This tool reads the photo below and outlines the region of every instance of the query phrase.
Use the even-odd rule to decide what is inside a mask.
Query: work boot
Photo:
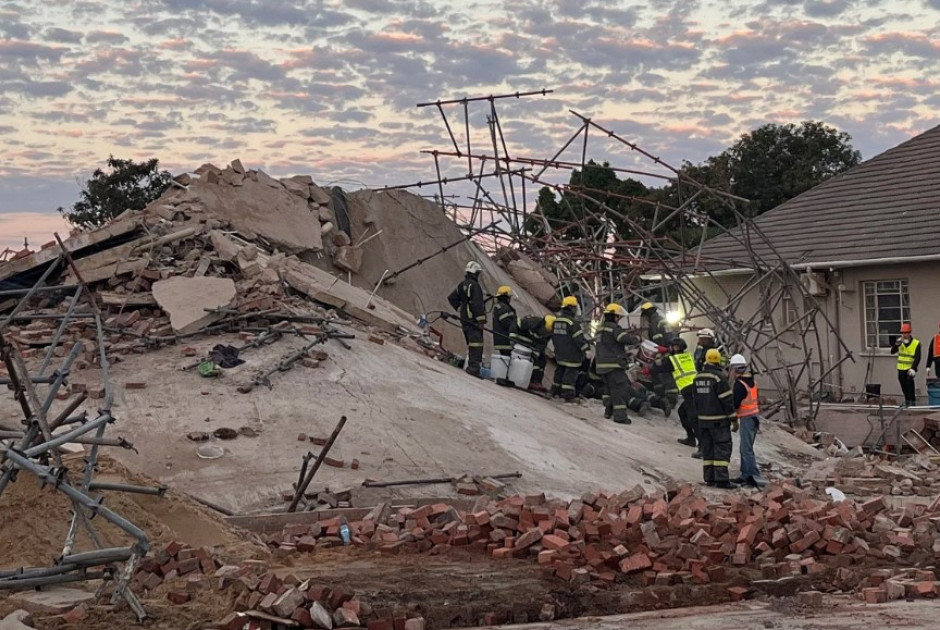
[[[578,396],[574,395],[575,396],[564,396],[563,398],[563,402],[566,403],[577,403],[579,400]]]
[[[702,459],[702,455],[701,450],[698,449],[692,453],[691,457],[697,459]]]
[[[468,368],[464,370],[467,374],[477,378],[482,378],[482,376],[479,370],[480,369],[474,370],[470,370],[472,369]]]
[[[650,407],[650,403],[645,401],[644,402],[640,404],[639,412],[639,415],[644,415],[649,411]]]
[[[529,390],[534,392],[543,393],[547,391],[545,387],[539,382],[531,382],[528,387],[528,391]]]
[[[549,394],[553,397],[555,397],[560,396],[561,390],[560,386],[556,385],[553,384],[549,390]]]
[[[616,418],[615,417],[614,422],[620,424],[632,424],[632,422],[630,418],[625,416],[621,418]]]
[[[613,414],[612,415],[612,410],[608,408],[605,408],[604,415],[604,419],[611,419]]]
[[[724,481],[715,483],[715,487],[721,489],[732,490],[740,488],[737,484],[730,481]]]
[[[678,439],[677,442],[683,445],[695,448],[697,445],[697,440],[693,437],[687,437],[682,439]]]

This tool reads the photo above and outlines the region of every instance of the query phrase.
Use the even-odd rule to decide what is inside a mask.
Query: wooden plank
[[[112,264],[81,272],[84,280],[86,284],[91,284],[108,279],[115,276],[132,273],[137,273],[146,269],[150,261],[148,257],[134,260],[124,260]],[[66,282],[70,284],[77,282],[71,270],[66,277]]]

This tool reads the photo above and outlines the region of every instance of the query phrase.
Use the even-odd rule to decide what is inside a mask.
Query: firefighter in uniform
[[[671,338],[668,348],[660,348],[660,352],[668,352],[668,354],[663,354],[656,359],[650,367],[650,374],[652,379],[653,391],[659,401],[659,406],[663,411],[665,416],[669,417],[672,410],[677,404],[680,390],[677,386],[674,376],[675,369],[671,358],[686,349],[686,344],[676,335]]]
[[[503,285],[499,287],[497,291],[496,304],[492,311],[493,346],[495,351],[504,356],[510,356],[513,343],[511,336],[515,332],[517,324],[517,315],[510,303],[512,294],[511,287]]]
[[[552,339],[555,351],[556,368],[551,391],[552,395],[561,395],[565,401],[572,401],[576,399],[577,395],[576,385],[579,372],[589,346],[584,337],[580,322],[576,321],[578,304],[577,299],[571,295],[562,299],[562,307],[554,322]]]
[[[669,336],[667,323],[660,313],[655,305],[651,302],[646,302],[641,305],[641,318],[646,320],[646,325],[648,338],[661,346],[665,346]]]
[[[915,379],[921,356],[920,341],[912,337],[912,329],[910,323],[902,323],[900,330],[901,334],[891,349],[891,354],[898,354],[897,367],[899,383],[905,399],[904,406],[916,406]]]
[[[605,417],[612,417],[614,422],[625,424],[632,423],[627,414],[628,402],[631,395],[630,381],[626,373],[627,357],[625,347],[638,345],[641,341],[639,337],[628,332],[617,324],[624,312],[620,304],[608,304],[604,311],[604,321],[597,330],[595,354],[595,369],[597,374],[603,378],[605,387]]]
[[[669,357],[673,379],[676,388],[683,398],[678,410],[678,414],[681,425],[686,432],[686,438],[677,441],[685,446],[697,447],[698,441],[698,421],[691,401],[692,395],[692,385],[697,374],[694,358],[687,350],[687,345],[685,341],[677,337],[671,344],[672,353]]]
[[[470,261],[466,266],[465,278],[451,293],[448,297],[448,302],[459,315],[465,339],[468,346],[468,359],[465,371],[473,376],[480,377],[480,371],[482,364],[484,341],[483,331],[486,320],[484,294],[479,282],[479,275],[482,270],[481,265],[475,261]]]
[[[544,376],[544,371],[546,363],[546,348],[551,337],[555,319],[554,315],[548,314],[543,317],[537,316],[527,316],[519,319],[514,331],[509,335],[513,342],[517,342],[532,350],[533,370],[528,389],[539,392],[547,391],[542,383]]]
[[[722,357],[717,349],[712,348],[706,352],[704,369],[695,376],[693,383],[693,404],[699,420],[699,437],[702,454],[704,480],[707,485],[727,489],[732,489],[738,486],[729,480],[729,468],[732,449],[732,426],[737,430],[737,420],[733,405],[733,394],[727,378],[720,365]]]

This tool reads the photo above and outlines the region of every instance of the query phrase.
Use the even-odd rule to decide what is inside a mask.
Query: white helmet
[[[708,328],[702,328],[697,334],[698,337],[709,337],[714,338],[715,336],[713,330]]]
[[[482,270],[482,266],[478,262],[474,261],[467,262],[467,264],[465,269],[466,273],[475,274],[479,274]]]
[[[729,363],[730,367],[737,368],[743,368],[747,366],[747,361],[745,357],[741,354],[734,354],[730,359]]]

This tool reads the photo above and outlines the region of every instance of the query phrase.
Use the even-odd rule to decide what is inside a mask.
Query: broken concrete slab
[[[205,309],[224,308],[232,304],[236,296],[236,287],[234,281],[229,278],[197,277],[174,277],[155,282],[152,287],[152,293],[158,304],[170,317],[173,330],[181,334],[196,331],[222,317],[217,314],[207,313]]]
[[[354,273],[358,273],[362,264],[363,256],[363,252],[362,248],[357,246],[347,245],[338,248],[334,254],[333,261],[336,266],[347,271]]]
[[[0,630],[33,630],[32,621],[32,616],[27,610],[17,610],[0,620]]]
[[[244,236],[255,235],[263,238],[272,245],[289,254],[322,250],[320,224],[317,215],[310,212],[306,199],[290,193],[276,180],[259,171],[253,172],[257,174],[258,182],[248,177],[237,187],[222,183],[212,184],[204,181],[196,182],[181,194],[180,204],[186,203],[220,221],[230,224],[235,231]]]
[[[234,260],[238,254],[241,247],[231,239],[223,233],[217,230],[214,230],[209,233],[210,240],[217,256],[223,261],[230,262]]]
[[[292,194],[305,200],[305,201],[310,197],[309,189],[310,191],[309,184],[296,181],[288,178],[279,180],[285,189]]]
[[[41,591],[33,591],[17,593],[10,596],[9,600],[13,605],[17,606],[34,615],[43,614],[63,614],[81,604],[93,602],[95,598],[95,593],[72,588],[60,587],[51,587]]]
[[[322,188],[312,183],[309,188],[309,196],[314,202],[321,206],[329,206],[332,201],[328,192]]]
[[[283,264],[282,277],[292,288],[320,302],[345,311],[347,315],[367,324],[375,326],[389,332],[395,332],[399,326],[416,333],[413,316],[378,296],[370,296],[369,292],[355,287],[318,268],[294,259],[289,259]]]

